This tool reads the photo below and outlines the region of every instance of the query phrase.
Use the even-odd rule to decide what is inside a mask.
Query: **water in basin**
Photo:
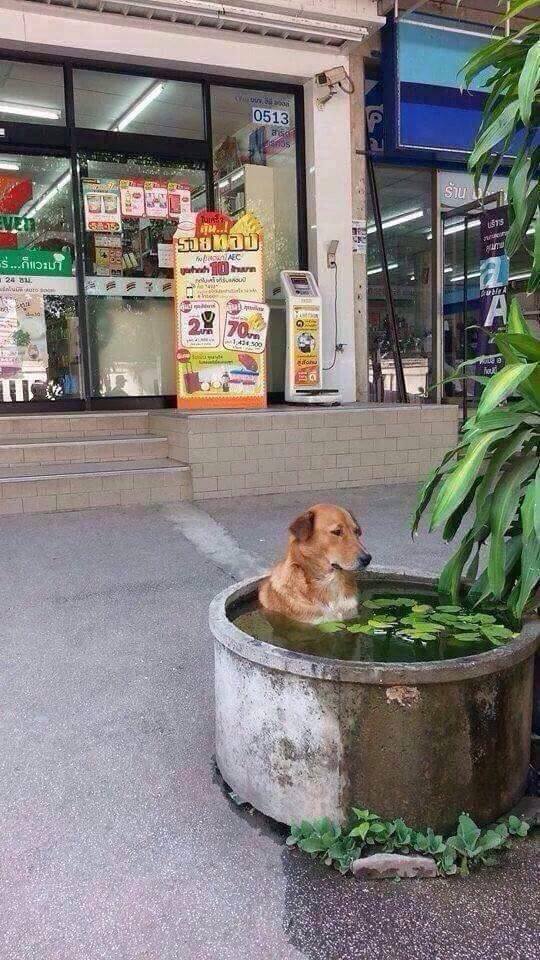
[[[394,594],[382,588],[362,592],[358,617],[342,623],[332,621],[317,625],[306,625],[268,613],[260,608],[256,599],[238,604],[230,612],[230,618],[239,629],[253,637],[279,647],[303,654],[340,660],[389,663],[439,661],[480,654],[503,644],[516,635],[516,626],[501,609],[478,608],[466,609],[442,600],[432,591]]]

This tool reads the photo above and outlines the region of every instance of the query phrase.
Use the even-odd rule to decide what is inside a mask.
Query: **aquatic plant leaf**
[[[373,629],[366,624],[351,624],[346,626],[347,631],[354,634],[357,633],[364,633],[368,635],[373,636]]]
[[[346,624],[341,621],[326,621],[317,625],[318,630],[324,633],[333,633],[337,632],[346,628]]]

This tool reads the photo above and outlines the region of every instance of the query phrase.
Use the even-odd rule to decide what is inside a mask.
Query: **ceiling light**
[[[113,129],[119,132],[122,131],[161,94],[165,86],[165,81],[160,81],[155,84],[140,98],[128,110],[115,124]]]
[[[0,169],[8,171],[17,171],[20,169],[20,165],[17,163],[12,161],[8,161],[0,160]]]
[[[415,275],[411,275],[409,279],[411,280],[409,281],[415,281],[416,279]]]
[[[453,268],[448,266],[444,268],[444,273],[449,273],[453,272]]]
[[[384,271],[382,266],[377,267],[373,268],[367,270],[367,275],[369,276],[381,273]],[[388,263],[388,270],[393,270],[398,268],[398,263]]]
[[[394,216],[382,221],[382,229],[385,230],[395,226],[421,218],[424,216],[424,210],[418,209],[406,213]],[[373,223],[367,227],[367,234],[372,234],[376,232],[376,225]]]
[[[450,278],[450,282],[454,283],[462,281],[466,278],[463,274],[459,276]],[[480,271],[476,271],[468,273],[467,278],[471,279],[480,277]]]
[[[465,220],[460,223],[456,224],[452,226],[444,226],[444,232],[445,236],[465,231]],[[467,228],[470,229],[474,228],[480,225],[480,221],[479,217],[474,219],[467,222]]]
[[[33,217],[40,210],[65,186],[70,182],[72,173],[68,172],[52,185],[30,209],[24,213],[24,217]]]
[[[60,111],[55,109],[15,103],[0,102],[0,113],[33,118],[53,120],[58,120],[61,115]]]
[[[517,274],[509,276],[509,281],[515,281],[527,279],[531,276],[530,272],[527,273]]]

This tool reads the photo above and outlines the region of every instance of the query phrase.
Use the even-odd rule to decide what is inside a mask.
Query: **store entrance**
[[[162,161],[154,157],[92,154],[80,157],[80,184],[83,219],[84,280],[90,365],[90,395],[94,405],[100,400],[104,406],[120,405],[127,398],[172,397],[176,394],[175,380],[172,239],[182,216],[206,207],[206,171],[203,162]]]

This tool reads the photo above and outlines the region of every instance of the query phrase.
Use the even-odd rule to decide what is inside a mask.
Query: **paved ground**
[[[212,649],[206,625],[208,601],[218,590],[256,566],[249,553],[270,560],[282,546],[287,522],[312,499],[308,494],[214,502],[168,508],[97,511],[4,519],[0,522],[2,638],[0,709],[0,960],[391,960],[409,958],[479,960],[537,957],[539,867],[537,842],[528,840],[512,852],[503,866],[465,880],[364,884],[342,878],[295,851],[285,849],[281,832],[261,817],[236,808],[224,794],[213,766]],[[446,550],[434,536],[412,545],[405,528],[414,491],[399,487],[339,494],[360,516],[373,557],[382,564],[430,572],[440,565]]]

